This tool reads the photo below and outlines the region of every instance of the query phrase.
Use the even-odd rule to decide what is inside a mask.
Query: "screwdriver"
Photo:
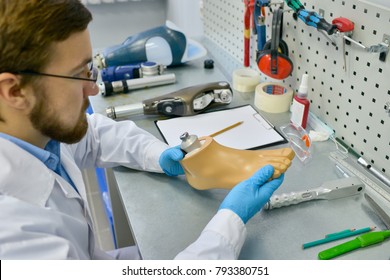
[[[292,8],[297,15],[304,23],[308,25],[324,31],[329,35],[330,35],[334,34],[337,30],[337,26],[334,25],[329,23],[322,17],[315,12],[306,10],[304,6],[301,4],[299,0],[285,0],[285,1],[290,8]]]
[[[337,31],[337,27],[334,25],[329,23],[315,12],[312,11],[310,12],[306,10],[302,9],[297,12],[298,17],[304,21],[307,25],[312,26],[318,29],[319,30],[324,30],[328,35],[332,35],[333,34]]]

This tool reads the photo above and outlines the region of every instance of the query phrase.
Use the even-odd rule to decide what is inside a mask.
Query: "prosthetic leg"
[[[272,178],[276,178],[286,171],[295,155],[294,151],[290,148],[284,148],[272,150],[240,150],[224,146],[215,141],[212,137],[206,136],[199,138],[200,145],[195,149],[186,154],[181,163],[185,173],[187,180],[191,186],[197,189],[202,190],[214,188],[221,188],[230,189],[243,180],[247,179],[262,167],[268,164],[272,165],[275,170]]]

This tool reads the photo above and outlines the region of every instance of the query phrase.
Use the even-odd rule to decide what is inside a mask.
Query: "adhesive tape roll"
[[[255,106],[259,109],[266,112],[273,113],[278,113],[287,112],[291,104],[292,99],[293,95],[293,91],[291,88],[275,83],[270,82],[266,83],[262,83],[257,86],[255,90]]]
[[[245,68],[247,69],[238,69],[233,72],[233,88],[238,91],[243,92],[253,92],[260,81],[260,76],[259,72],[249,68]]]

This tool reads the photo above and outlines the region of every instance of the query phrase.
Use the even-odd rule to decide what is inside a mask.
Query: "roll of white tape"
[[[273,113],[278,113],[287,112],[291,104],[292,99],[293,95],[293,91],[291,88],[283,86],[283,85],[271,82],[266,83],[262,83],[257,86],[255,90],[255,106],[259,109],[266,112]]]
[[[260,74],[259,72],[249,68],[244,68],[246,69],[238,69],[233,72],[233,88],[238,91],[243,92],[253,92],[258,84],[260,83]]]

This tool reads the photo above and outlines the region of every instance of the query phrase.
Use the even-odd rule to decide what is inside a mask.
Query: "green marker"
[[[384,231],[372,232],[364,234],[352,240],[334,247],[328,249],[323,251],[318,254],[318,258],[322,260],[328,260],[343,254],[354,250],[359,248],[366,247],[378,243],[383,242],[385,239],[390,237],[390,230],[386,230]]]

